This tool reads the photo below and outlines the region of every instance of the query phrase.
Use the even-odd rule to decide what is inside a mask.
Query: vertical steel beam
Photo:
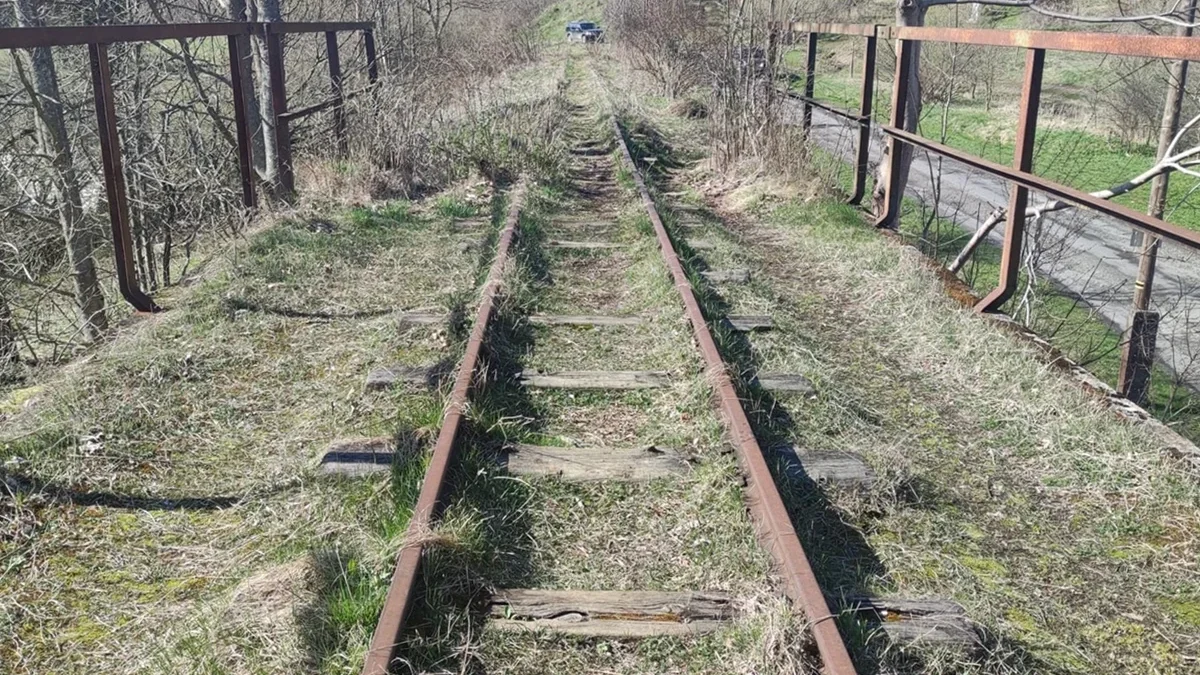
[[[804,136],[809,136],[812,126],[813,108],[811,101],[814,97],[815,89],[815,74],[817,55],[817,46],[819,34],[811,31],[807,37],[804,94],[802,125]]]
[[[261,26],[266,32],[267,42],[269,78],[273,111],[279,170],[278,180],[284,194],[289,196],[295,192],[294,170],[292,159],[290,130],[287,119],[282,117],[287,110],[282,34],[273,29],[273,23],[266,23]]]
[[[348,154],[348,143],[346,125],[342,75],[337,35],[336,31],[326,31],[325,36],[326,40],[327,58],[332,95],[336,102],[333,111],[335,136],[337,140],[339,157],[345,158]]]
[[[378,67],[373,30],[363,30],[364,46],[367,59],[367,64],[369,80],[371,84],[375,84],[378,80]]]
[[[887,156],[888,168],[884,199],[883,212],[875,226],[881,228],[899,228],[903,191],[901,181],[902,157],[904,153],[904,144],[894,137],[889,137],[887,148]],[[909,93],[908,81],[912,72],[917,44],[910,40],[897,40],[896,70],[893,91],[890,124],[893,128],[903,129]]]
[[[1007,212],[1006,227],[1001,260],[1000,279],[998,286],[975,306],[978,312],[995,312],[1014,294],[1019,282],[1019,274],[1022,262],[1022,249],[1029,192],[1025,186],[1013,185]],[[1034,144],[1040,101],[1045,55],[1045,49],[1028,49],[1026,55],[1025,73],[1014,157],[1014,168],[1027,173],[1032,171]]]
[[[120,152],[119,132],[117,127],[110,66],[106,44],[89,43],[89,50],[100,144],[114,248],[114,254],[119,288],[122,295],[136,310],[143,312],[156,312],[162,310],[138,286],[133,237],[130,229],[127,197]]]
[[[231,86],[233,94],[235,124],[236,130],[243,207],[248,210],[256,208],[256,197],[254,181],[251,136],[248,124],[245,94],[241,65],[243,57],[239,44],[240,36],[231,34],[227,39],[230,63]]]
[[[860,204],[865,194],[870,161],[871,122],[877,50],[877,36],[873,34],[866,37],[866,49],[863,66],[860,106],[859,134],[857,144],[854,191],[849,200],[849,204]]]

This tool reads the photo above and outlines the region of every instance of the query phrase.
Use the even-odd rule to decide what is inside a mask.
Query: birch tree
[[[55,211],[62,229],[67,263],[73,280],[73,291],[82,333],[89,342],[98,339],[107,328],[104,298],[99,284],[94,256],[95,243],[86,226],[81,196],[81,185],[75,168],[70,139],[68,133],[55,61],[50,47],[28,48],[32,81],[19,60],[15,68],[32,102],[40,149],[51,165],[53,187],[46,204]],[[45,23],[41,0],[14,0],[15,16],[19,27],[43,27]]]

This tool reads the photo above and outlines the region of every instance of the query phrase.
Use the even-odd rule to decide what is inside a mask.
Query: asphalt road
[[[1037,272],[1084,301],[1079,311],[1091,311],[1115,328],[1124,331],[1128,324],[1134,284],[1139,262],[1138,247],[1131,245],[1131,227],[1123,222],[1081,209],[1074,209],[1044,218]],[[1200,253],[1169,241],[1161,244],[1151,307],[1161,313],[1157,356],[1160,362],[1194,389],[1200,391],[1200,295]],[[1009,186],[1002,180],[945,159],[939,167],[937,157],[917,150],[906,194],[932,209],[935,204],[938,215],[973,233],[995,208],[1008,203]],[[853,162],[855,135],[847,121],[815,108],[813,138],[824,150]],[[884,140],[877,134],[872,138],[871,161],[879,161]],[[801,104],[791,101],[788,120],[799,123]],[[1000,225],[988,237],[996,245],[1002,243],[1004,226]],[[934,175],[941,174],[941,195],[936,195]],[[1040,204],[1044,196],[1031,194],[1031,205]]]

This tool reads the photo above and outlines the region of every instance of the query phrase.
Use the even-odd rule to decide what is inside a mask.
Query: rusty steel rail
[[[259,23],[218,22],[199,23],[0,28],[0,49],[34,49],[84,45],[88,46],[98,132],[112,234],[118,286],[123,298],[139,312],[156,312],[162,309],[141,289],[137,277],[127,193],[123,172],[108,45],[118,43],[226,37],[228,44],[230,84],[232,92],[242,206],[249,211],[257,207],[257,200],[252,151],[253,130],[249,128],[244,89],[250,85],[242,76],[241,63],[247,56],[243,41],[251,35],[265,36],[268,44],[268,66],[273,105],[273,121],[280,158],[280,183],[288,193],[294,190],[289,120],[332,107],[339,152],[347,152],[345,101],[363,90],[345,94],[336,33],[348,31],[362,32],[370,87],[378,80],[373,28],[371,22],[281,22]],[[288,112],[283,59],[282,35],[324,32],[332,97],[320,104],[293,112]]]
[[[523,185],[516,189],[506,222],[498,241],[496,254],[482,293],[482,297],[463,359],[459,368],[427,471],[405,535],[405,542],[398,556],[395,570],[361,673],[365,675],[386,675],[395,656],[401,633],[414,601],[413,592],[423,557],[424,539],[430,531],[441,508],[447,476],[456,454],[456,442],[461,424],[467,408],[488,327],[496,305],[496,297],[502,284],[502,275],[508,261],[517,230],[524,192]]]
[[[626,166],[631,171],[647,213],[653,225],[662,254],[685,306],[687,315],[713,383],[726,428],[734,445],[742,471],[747,480],[747,494],[750,510],[785,582],[787,595],[802,608],[810,623],[813,636],[828,675],[850,675],[856,671],[837,626],[836,616],[830,609],[794,527],[717,346],[706,322],[695,293],[640,172],[634,162],[619,125],[614,118],[613,126]]]
[[[1152,237],[1170,240],[1192,249],[1200,249],[1200,234],[1148,214],[1034,174],[1033,160],[1045,62],[1049,50],[1200,62],[1200,42],[1192,38],[1076,32],[1016,31],[930,27],[896,27],[795,23],[790,25],[791,32],[809,34],[806,94],[810,95],[815,63],[815,41],[820,33],[862,35],[874,32],[875,37],[895,39],[897,54],[889,123],[878,125],[888,139],[888,182],[884,187],[883,211],[875,224],[880,227],[898,228],[904,188],[900,183],[903,147],[917,147],[964,164],[1014,184],[1006,210],[999,283],[974,306],[978,312],[995,312],[1014,295],[1019,283],[1030,189],[1125,222]],[[1011,168],[925,138],[907,129],[916,127],[914,121],[905,119],[911,93],[907,85],[917,63],[917,46],[923,42],[951,43],[1024,49],[1026,54],[1013,163]],[[1139,400],[1145,384],[1138,384],[1132,374],[1149,372],[1154,349],[1130,349],[1134,342],[1132,337],[1123,344],[1118,390]],[[1147,330],[1138,323],[1157,325],[1157,315],[1136,307],[1130,333],[1140,335]],[[860,172],[872,122],[865,105],[859,144]],[[806,130],[816,101],[805,101]],[[863,89],[865,97],[873,85],[864,72]],[[1143,256],[1153,255],[1153,246],[1143,250]],[[1139,276],[1135,286],[1149,285]],[[1154,336],[1138,338],[1153,344]],[[877,45],[870,43],[867,52],[873,52]],[[861,178],[855,182],[858,196]]]

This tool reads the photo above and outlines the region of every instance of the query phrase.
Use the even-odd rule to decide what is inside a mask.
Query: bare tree
[[[85,223],[80,184],[75,168],[55,62],[50,47],[29,48],[33,82],[29,81],[22,64],[18,63],[16,70],[30,96],[37,121],[39,145],[52,166],[54,193],[49,197],[62,228],[67,260],[73,279],[74,295],[83,334],[89,342],[98,339],[107,327],[103,295],[99,285],[94,257],[94,243]],[[45,25],[40,0],[13,0],[17,22],[20,27],[41,27]]]

